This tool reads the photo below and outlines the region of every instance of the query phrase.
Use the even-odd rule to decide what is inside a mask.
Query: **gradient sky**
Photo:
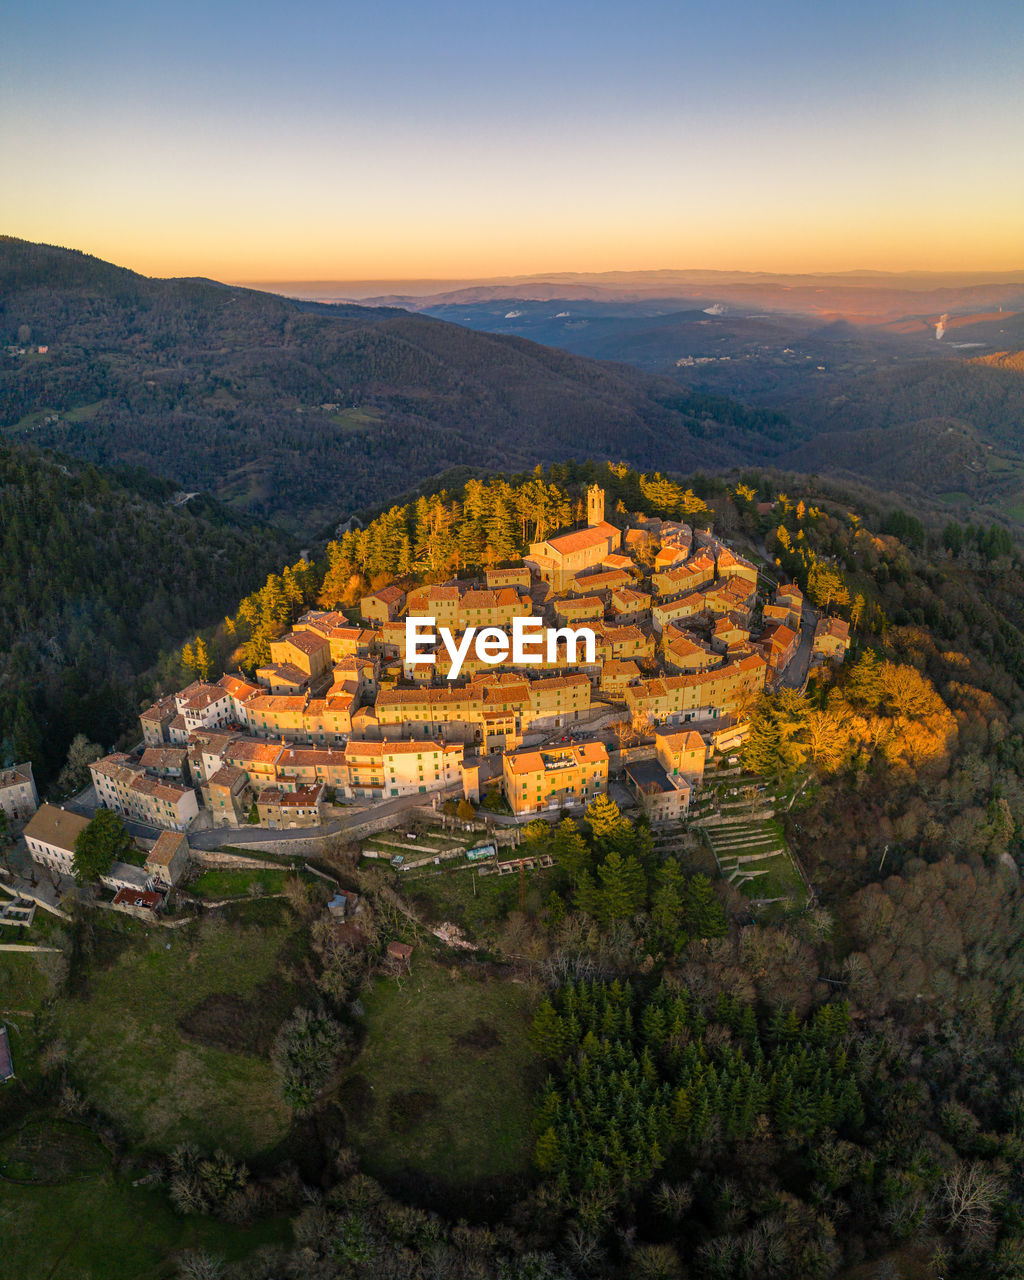
[[[709,267],[773,271],[875,269],[997,270],[1024,267],[1024,6],[1017,0],[941,3],[730,0],[453,2],[261,3],[41,0],[6,8],[0,36],[0,231],[83,249],[152,275],[199,274],[232,280],[464,277],[546,271]]]

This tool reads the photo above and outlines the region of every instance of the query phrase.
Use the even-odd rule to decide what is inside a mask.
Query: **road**
[[[782,687],[800,690],[804,688],[809,671],[815,627],[818,620],[818,612],[805,601],[802,608],[800,640],[797,651],[779,679],[778,687]]]
[[[367,823],[415,809],[431,803],[435,794],[443,800],[462,795],[462,788],[459,784],[448,788],[424,793],[418,792],[377,802],[370,807],[357,809],[343,817],[315,827],[293,828],[274,830],[258,826],[222,827],[188,833],[189,843],[194,848],[213,850],[225,845],[240,846],[251,843],[275,842],[345,835]]]

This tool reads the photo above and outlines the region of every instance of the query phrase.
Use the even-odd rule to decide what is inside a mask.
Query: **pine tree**
[[[567,1045],[566,1027],[549,999],[545,999],[541,1003],[534,1018],[530,1034],[531,1042],[536,1052],[543,1057],[553,1059],[559,1057]]]
[[[583,871],[591,865],[592,856],[573,819],[567,817],[559,825],[554,834],[551,846],[552,855],[556,863],[566,871],[571,882],[575,885]]]
[[[180,657],[181,664],[184,669],[191,674],[195,674],[197,669],[196,656],[194,647],[191,642],[186,642],[182,649]]]
[[[646,894],[646,877],[638,861],[632,856],[624,858],[614,849],[597,870],[601,885],[598,906],[599,917],[605,922],[630,918],[642,908]]]
[[[207,681],[211,673],[211,662],[206,643],[201,637],[197,635],[194,650],[195,670],[198,678],[203,681]]]
[[[723,937],[727,931],[727,919],[724,909],[715,893],[710,879],[706,875],[697,874],[689,881],[684,896],[682,915],[683,926],[690,935],[697,938]]]

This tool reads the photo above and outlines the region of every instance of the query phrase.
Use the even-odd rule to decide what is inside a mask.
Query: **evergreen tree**
[[[211,662],[206,643],[201,637],[196,637],[194,655],[195,671],[198,678],[203,681],[208,681],[211,673]]]
[[[600,883],[598,907],[599,916],[605,923],[630,918],[642,908],[646,894],[646,878],[638,861],[632,855],[624,858],[614,849],[597,870]]]
[[[715,893],[711,881],[706,875],[696,874],[688,883],[683,898],[681,920],[684,930],[694,938],[724,937],[727,931],[727,918],[723,907]]]
[[[73,868],[76,879],[81,883],[98,880],[101,876],[107,874],[115,861],[125,861],[130,858],[133,848],[133,842],[120,816],[112,810],[100,808],[76,839],[73,860]]]

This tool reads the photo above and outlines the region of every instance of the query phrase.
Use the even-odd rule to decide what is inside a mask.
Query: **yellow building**
[[[699,784],[703,779],[707,754],[707,747],[701,735],[693,729],[673,732],[656,732],[655,737],[656,758],[670,777],[682,776],[694,784]]]
[[[289,791],[276,787],[269,787],[260,792],[256,802],[260,822],[271,829],[303,828],[320,825],[324,788],[322,783]]]
[[[486,585],[489,590],[496,590],[504,588],[515,588],[527,593],[530,589],[532,582],[530,570],[524,565],[505,568],[492,568],[486,570]]]
[[[652,598],[650,594],[626,585],[613,590],[610,599],[611,608],[618,624],[623,625],[642,620],[650,610]]]
[[[602,664],[600,683],[600,690],[607,696],[619,699],[623,698],[627,685],[640,678],[640,670],[636,662],[632,660],[610,659]]]
[[[684,597],[666,602],[655,604],[651,611],[651,620],[653,629],[659,637],[668,626],[699,618],[706,613],[706,597],[704,591],[696,591]]]
[[[758,570],[753,564],[721,544],[718,543],[716,565],[719,578],[723,579],[730,577],[743,579],[756,591],[758,580]]]
[[[330,661],[334,662],[351,655],[370,656],[378,635],[376,630],[352,626],[344,614],[335,611],[325,612],[310,612],[302,616],[294,625],[293,632],[310,631],[326,639],[329,645]]]
[[[526,563],[557,592],[564,591],[577,574],[599,566],[608,555],[618,550],[621,543],[621,531],[604,520],[604,491],[594,484],[588,491],[588,528],[564,534],[531,545]]]
[[[48,803],[43,803],[31,818],[23,833],[28,851],[33,860],[64,875],[72,875],[75,844],[78,836],[89,825],[89,819]]]
[[[690,635],[670,625],[662,634],[663,659],[667,670],[682,673],[709,669],[721,664],[721,657]]]
[[[349,777],[345,793],[348,798],[383,798],[415,793],[425,793],[461,784],[462,745],[436,741],[412,741],[392,742],[351,740],[345,750]]]
[[[587,716],[591,706],[591,681],[586,675],[580,673],[563,676],[536,679],[529,683],[529,719],[524,728],[555,728],[568,726]]]
[[[562,747],[523,751],[507,754],[503,757],[503,787],[506,798],[515,815],[519,817],[569,806],[586,805],[598,795],[606,792],[608,783],[608,752],[602,743],[585,743]]]
[[[360,615],[364,620],[377,624],[394,620],[399,617],[406,598],[406,593],[399,587],[392,584],[361,598],[360,603]]]
[[[131,819],[150,825],[176,830],[184,830],[198,813],[198,796],[193,788],[149,777],[141,765],[124,753],[116,753],[90,764],[90,772],[97,797],[101,805]]]
[[[813,641],[813,653],[826,659],[841,662],[850,646],[849,625],[844,619],[832,617],[822,617],[816,624]]]
[[[251,802],[251,792],[247,773],[240,768],[228,764],[218,767],[204,782],[202,788],[204,804],[211,816],[214,826],[237,826],[247,820]]]
[[[580,625],[590,619],[602,619],[605,611],[604,601],[599,597],[589,595],[580,597],[560,599],[553,605],[555,618],[559,625]]]
[[[189,846],[186,836],[180,833],[165,831],[159,837],[149,852],[144,865],[144,872],[161,886],[172,887],[177,885],[186,873],[189,863]]]
[[[596,656],[600,664],[613,659],[643,661],[653,657],[655,650],[655,641],[635,625],[617,625],[602,623],[594,626],[596,638]]]
[[[655,594],[663,600],[674,599],[697,590],[701,587],[712,583],[714,579],[714,563],[706,563],[702,560],[699,564],[685,564],[675,565],[668,569],[656,571],[652,577],[652,584]]]
[[[633,715],[648,716],[656,723],[716,719],[733,714],[763,690],[768,666],[760,654],[751,654],[711,670],[645,680],[626,689],[626,704]]]
[[[175,697],[170,695],[157,701],[140,714],[140,721],[144,741],[147,746],[159,746],[169,741],[169,729],[171,724],[179,714]]]
[[[37,791],[31,761],[22,764],[0,769],[0,810],[4,811],[11,823],[21,823],[27,821],[39,806]]]
[[[297,630],[270,642],[271,662],[256,672],[258,682],[275,693],[298,693],[317,683],[327,673],[331,659],[331,646],[328,638],[311,630]]]

